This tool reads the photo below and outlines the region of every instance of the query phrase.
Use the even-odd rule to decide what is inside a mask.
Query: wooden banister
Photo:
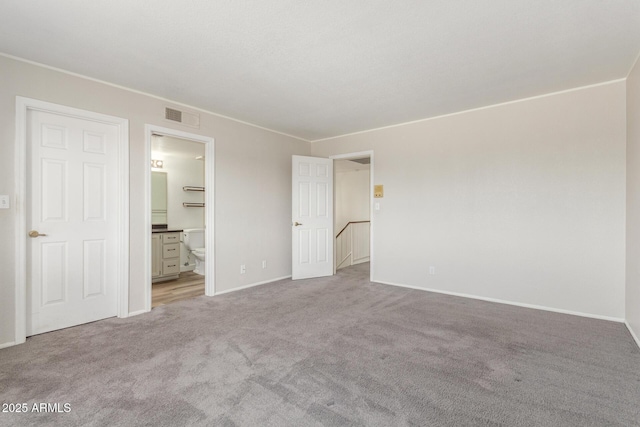
[[[368,223],[371,221],[351,221],[347,223],[343,228],[336,236],[336,238],[340,236],[340,234],[342,234],[350,224],[363,223]]]

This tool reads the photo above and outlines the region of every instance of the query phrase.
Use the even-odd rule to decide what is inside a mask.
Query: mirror
[[[152,171],[151,174],[152,208],[152,224],[167,224],[167,172],[160,172]]]

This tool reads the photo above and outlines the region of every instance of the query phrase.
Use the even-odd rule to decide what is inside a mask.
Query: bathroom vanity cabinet
[[[180,230],[172,230],[168,232],[153,232],[152,237],[152,282],[178,279],[180,271]]]

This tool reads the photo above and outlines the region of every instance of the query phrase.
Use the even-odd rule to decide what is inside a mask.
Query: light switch
[[[380,203],[375,203],[374,206],[374,210],[379,211],[380,209]]]
[[[8,195],[0,195],[0,209],[9,209],[10,207],[10,200]]]

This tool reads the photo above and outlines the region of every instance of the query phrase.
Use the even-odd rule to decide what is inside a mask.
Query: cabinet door
[[[154,278],[160,276],[162,273],[162,245],[161,234],[152,234],[152,277]]]

